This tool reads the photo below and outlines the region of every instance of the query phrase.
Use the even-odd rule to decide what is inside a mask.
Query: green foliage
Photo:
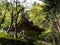
[[[30,21],[33,21],[33,24],[39,26],[40,28],[45,28],[47,30],[44,32],[42,34],[38,35],[38,33],[32,30],[26,31],[25,33],[27,36],[30,36],[34,38],[37,38],[37,39],[43,40],[43,41],[46,41],[46,42],[54,42],[51,40],[56,39],[54,38],[53,34],[52,34],[53,32],[52,32],[52,29],[53,27],[52,28],[54,21],[55,18],[60,16],[60,1],[59,0],[44,0],[44,4],[41,5],[40,4],[34,3],[31,8],[28,10],[28,12],[24,12],[24,6],[19,3],[17,4],[17,10],[16,10],[16,7],[11,2],[7,2],[7,0],[5,0],[2,3],[0,3],[0,23],[5,14],[5,18],[3,19],[3,23],[1,23],[1,25],[3,28],[7,29],[11,23],[11,16],[12,16],[12,12],[14,17],[13,18],[14,18],[14,20],[13,20],[14,22],[13,22],[13,26],[15,24],[15,19],[18,14],[17,22],[18,23],[21,19],[22,16],[24,16],[26,19],[29,19]],[[9,38],[9,39],[13,39],[13,35],[9,35],[9,34],[7,35],[7,33],[5,31],[0,31],[0,36],[1,38]],[[34,43],[35,45],[40,45],[41,44],[42,45],[45,45],[41,43],[38,43],[38,40],[35,40],[35,42]],[[22,41],[27,41],[25,39],[22,40],[20,37],[18,37],[18,40],[20,40],[21,39]],[[59,33],[59,37],[60,37],[60,33]],[[53,16],[56,16],[56,17]],[[20,10],[20,11],[19,10]],[[18,11],[19,11],[19,12]],[[56,13],[57,12],[57,13]],[[46,28],[45,27],[46,27]]]
[[[42,27],[42,23],[45,19],[45,15],[46,16],[44,11],[43,13],[43,8],[41,8],[45,5],[34,4],[30,9],[29,11],[29,15],[31,22],[32,20],[34,24],[40,26],[38,27]]]
[[[36,45],[45,45],[45,44],[37,42],[39,41],[37,40],[33,43]]]
[[[6,35],[6,32],[0,31],[0,38],[2,38],[6,37],[7,33]]]
[[[4,1],[0,4],[0,23],[4,15],[5,15],[5,18],[3,19],[4,20],[3,23],[1,23],[1,25],[3,28],[8,28],[11,23],[11,15],[13,15],[14,17],[13,18],[15,18],[15,15],[18,15],[18,19],[17,20],[18,23],[20,21],[21,15],[23,13],[24,9],[23,9],[24,7],[18,3],[17,3],[17,12],[16,12],[16,7],[14,7],[14,5],[11,2],[7,2],[7,0]],[[12,14],[12,11],[13,11],[13,14]],[[17,13],[19,11],[19,14]],[[13,21],[15,21],[14,19]],[[20,11],[19,10],[20,10]],[[14,22],[13,22],[14,23]]]
[[[8,35],[6,31],[0,30],[0,38],[7,38],[12,39],[12,35],[11,37],[9,34]]]

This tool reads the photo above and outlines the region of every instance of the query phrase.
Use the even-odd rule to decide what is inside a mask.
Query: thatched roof
[[[22,18],[17,25],[17,32],[20,32],[22,30],[31,30],[36,31],[40,33],[43,31],[44,31],[46,30],[38,27],[39,26],[35,26],[34,27],[33,22],[31,22],[24,18]],[[15,27],[13,25],[10,30],[10,31],[14,31],[15,29]]]

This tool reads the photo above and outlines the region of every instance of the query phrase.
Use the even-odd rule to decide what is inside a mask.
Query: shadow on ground
[[[29,41],[30,42],[24,42],[19,40],[9,39],[4,38],[0,38],[0,45],[35,45],[33,43]]]

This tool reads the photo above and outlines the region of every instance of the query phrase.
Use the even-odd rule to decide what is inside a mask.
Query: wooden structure
[[[39,26],[35,26],[34,27],[33,22],[28,21],[26,18],[22,18],[17,25],[17,33],[22,31],[31,30],[35,31],[39,33],[43,32],[44,31],[46,30],[38,27]],[[9,30],[8,29],[8,34],[10,32],[14,32],[15,30],[15,26],[11,26]]]

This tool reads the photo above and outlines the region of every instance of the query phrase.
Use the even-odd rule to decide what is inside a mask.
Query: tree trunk
[[[16,17],[15,22],[15,28],[14,35],[14,39],[17,39],[17,18],[19,17]]]
[[[17,39],[17,33],[16,28],[14,34],[14,39]]]
[[[1,28],[1,22],[0,24],[0,30]]]
[[[14,39],[17,39],[17,21],[18,15],[16,13],[15,19],[15,30],[14,35]],[[16,11],[17,13],[17,0],[16,1]]]

